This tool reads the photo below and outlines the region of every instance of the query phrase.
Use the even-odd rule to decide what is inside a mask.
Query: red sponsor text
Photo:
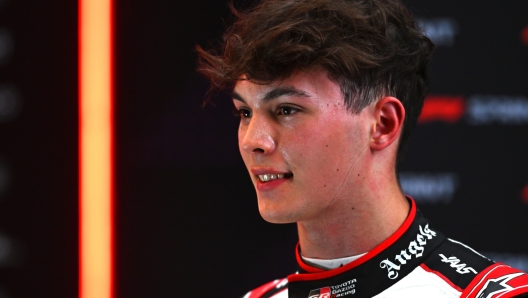
[[[524,44],[528,46],[528,24],[521,33],[521,39],[524,43]]]
[[[522,192],[521,197],[524,203],[527,204],[528,204],[528,185],[527,185],[523,188]]]
[[[456,123],[461,119],[465,112],[465,104],[464,97],[460,96],[451,96],[435,95],[431,95],[426,97],[423,108],[422,107],[422,112],[418,120],[419,123],[423,123],[435,121],[443,121],[449,123]]]

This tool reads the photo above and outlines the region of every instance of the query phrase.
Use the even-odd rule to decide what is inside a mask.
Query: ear
[[[400,133],[405,117],[405,110],[401,102],[397,98],[391,97],[384,97],[375,104],[374,108],[374,112],[376,123],[373,128],[370,145],[371,149],[378,151],[386,148],[399,138]]]

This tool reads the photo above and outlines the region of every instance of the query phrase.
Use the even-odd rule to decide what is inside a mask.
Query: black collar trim
[[[411,209],[407,218],[400,228],[386,240],[362,257],[342,267],[326,271],[310,266],[303,262],[300,256],[300,248],[297,244],[296,254],[300,273],[288,276],[288,290],[290,298],[306,298],[325,293],[336,294],[331,297],[348,297],[352,295],[356,298],[375,296],[399,281],[422,263],[430,252],[434,250],[445,238],[442,234],[429,228],[429,223],[416,208],[415,202],[409,198]]]

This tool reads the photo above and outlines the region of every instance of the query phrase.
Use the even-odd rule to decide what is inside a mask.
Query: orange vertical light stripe
[[[79,136],[80,180],[79,205],[80,211],[79,294],[79,298],[109,298],[113,296],[113,274],[112,235],[113,231],[112,222],[113,182],[112,139],[113,135],[112,98],[112,5],[111,0],[79,0]]]

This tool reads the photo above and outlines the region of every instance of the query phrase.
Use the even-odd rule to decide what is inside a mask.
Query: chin
[[[287,212],[282,212],[277,210],[264,208],[259,208],[259,211],[262,218],[266,221],[270,223],[279,224],[285,224],[292,223],[296,222],[291,213],[286,211]]]

